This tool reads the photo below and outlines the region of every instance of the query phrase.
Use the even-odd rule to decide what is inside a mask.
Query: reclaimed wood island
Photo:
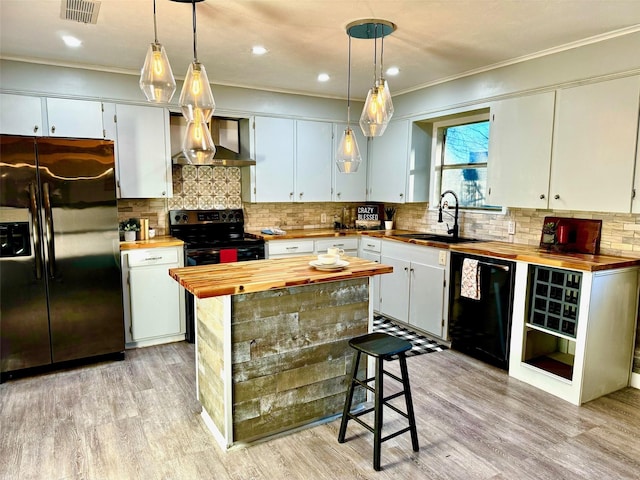
[[[196,306],[196,340],[197,394],[202,407],[203,419],[223,448],[252,441],[332,417],[342,411],[352,356],[348,343],[348,339],[368,332],[372,325],[373,308],[369,298],[371,276],[392,272],[392,267],[353,257],[344,257],[350,264],[342,270],[320,271],[309,265],[315,255],[290,258],[176,268],[169,270],[169,275],[195,296]]]

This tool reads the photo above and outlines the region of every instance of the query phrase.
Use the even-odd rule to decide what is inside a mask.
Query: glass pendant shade
[[[161,44],[154,42],[149,46],[141,73],[139,84],[148,101],[156,103],[168,103],[171,99],[176,89],[176,83],[164,48]]]
[[[215,103],[204,65],[194,60],[190,65],[184,82],[179,101],[182,112],[187,121],[192,121],[196,122],[195,111],[199,109],[205,123],[209,121],[215,109]]]
[[[339,172],[344,173],[353,173],[357,172],[358,168],[362,161],[355,136],[351,128],[347,126],[344,132],[337,151],[336,162]]]
[[[188,121],[187,128],[183,140],[182,150],[189,163],[195,165],[211,163],[216,151],[207,123],[202,121]],[[200,114],[197,113],[196,116],[201,118]]]
[[[372,137],[381,136],[384,132],[390,120],[390,115],[384,103],[384,93],[380,87],[376,85],[369,90],[361,116],[359,124],[364,135],[368,137]]]

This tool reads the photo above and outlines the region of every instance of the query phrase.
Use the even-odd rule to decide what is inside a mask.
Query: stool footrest
[[[384,442],[397,436],[407,432],[411,430],[411,427],[407,427],[398,431],[383,438],[381,438],[381,442]]]

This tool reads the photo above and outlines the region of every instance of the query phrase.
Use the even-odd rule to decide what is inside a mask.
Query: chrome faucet
[[[453,195],[455,202],[455,210],[454,215],[448,212],[444,212],[446,213],[454,218],[454,223],[453,228],[449,229],[447,223],[447,233],[452,234],[454,239],[457,239],[459,235],[458,214],[459,214],[459,204],[457,195],[451,190],[447,190],[442,193],[438,208],[438,223],[443,223],[443,213],[442,200],[447,193]],[[446,202],[445,201],[445,205],[448,206]]]

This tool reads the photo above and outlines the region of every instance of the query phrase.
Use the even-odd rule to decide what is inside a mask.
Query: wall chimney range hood
[[[216,152],[213,158],[207,165],[220,166],[234,166],[238,167],[256,165],[255,160],[251,158],[249,145],[250,121],[246,119],[219,117],[213,116],[210,125],[211,134],[216,148]],[[181,148],[183,134],[186,127],[186,121],[180,113],[170,113],[170,131],[172,160],[173,164],[183,165],[189,163]]]

